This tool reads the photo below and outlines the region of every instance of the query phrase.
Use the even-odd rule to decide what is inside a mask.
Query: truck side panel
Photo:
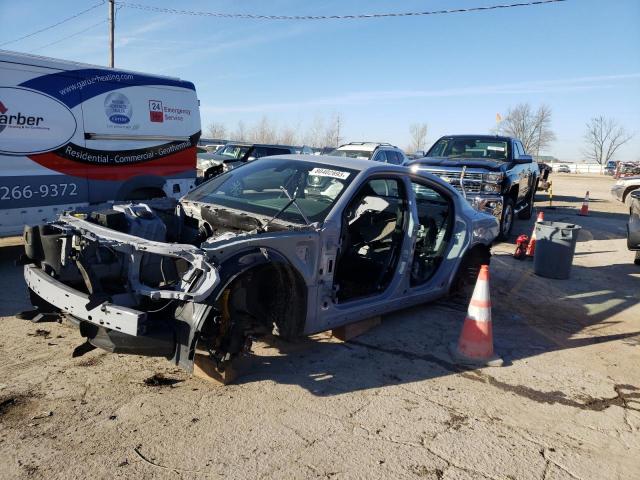
[[[193,84],[176,79],[95,68],[81,68],[69,70],[51,68],[57,61],[46,62],[46,67],[15,61],[16,55],[3,62],[0,54],[2,81],[0,85],[0,156],[4,175],[0,181],[0,236],[20,233],[25,223],[37,223],[53,219],[58,212],[70,206],[149,196],[169,196],[180,197],[194,187],[196,174],[196,146],[200,133],[200,122],[198,102]]]

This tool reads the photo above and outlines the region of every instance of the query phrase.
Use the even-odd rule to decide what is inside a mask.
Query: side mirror
[[[523,164],[528,163],[532,163],[533,161],[533,157],[530,155],[520,155],[516,161],[517,163],[521,163]]]

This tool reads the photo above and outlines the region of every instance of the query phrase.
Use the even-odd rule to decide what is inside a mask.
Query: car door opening
[[[336,295],[339,302],[366,296],[384,291],[390,283],[397,265],[401,250],[407,219],[407,198],[403,183],[396,179],[377,179],[370,181],[359,190],[345,211],[343,218],[341,248],[336,265]]]

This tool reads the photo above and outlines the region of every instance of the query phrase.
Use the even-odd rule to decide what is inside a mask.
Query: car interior
[[[416,201],[419,224],[419,229],[416,236],[415,250],[412,264],[410,281],[412,286],[417,286],[425,283],[434,275],[445,256],[450,240],[454,217],[451,201],[442,194],[431,188],[412,181],[412,187]]]
[[[400,255],[407,216],[407,198],[403,183],[395,179],[378,179],[370,181],[361,188],[343,214],[341,246],[336,266],[335,280],[337,300],[340,302],[366,296],[384,291],[391,281]]]

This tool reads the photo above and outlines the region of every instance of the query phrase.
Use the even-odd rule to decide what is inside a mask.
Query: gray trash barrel
[[[565,279],[569,278],[579,231],[581,229],[580,225],[557,222],[543,221],[536,224],[536,241],[534,257],[534,273],[544,277],[558,279]]]

